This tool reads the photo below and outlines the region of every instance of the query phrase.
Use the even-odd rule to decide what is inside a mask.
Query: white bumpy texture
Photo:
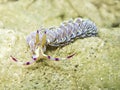
[[[59,27],[44,28],[40,28],[39,33],[39,39],[41,43],[42,39],[42,38],[45,33],[43,32],[46,32],[46,37],[47,35],[46,41],[46,45],[55,46],[60,46],[65,45],[72,41],[76,38],[83,38],[87,37],[96,36],[98,32],[95,23],[90,20],[86,19],[76,18],[73,22],[73,20],[66,21],[62,23],[61,24]],[[27,36],[27,42],[30,47],[31,50],[34,50],[35,49],[36,35],[37,31],[32,32],[30,35]]]

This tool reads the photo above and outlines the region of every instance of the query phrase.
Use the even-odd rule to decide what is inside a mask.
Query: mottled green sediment
[[[119,90],[120,88],[120,14],[120,0],[85,0],[87,1],[79,0],[48,0],[0,0],[0,90]],[[53,49],[48,49],[46,53],[50,55],[55,56],[64,57],[74,52],[77,54],[69,60],[62,61],[56,62],[57,61],[42,60],[32,65],[27,67],[19,66],[10,59],[10,55],[17,57],[21,61],[27,61],[31,59],[31,53],[27,47],[25,39],[28,34],[33,31],[39,29],[41,25],[46,27],[53,26],[58,26],[62,22],[71,18],[75,18],[78,17],[88,18],[95,22],[98,27],[99,35],[98,37],[93,37],[82,39],[78,39],[74,42],[64,47],[52,50]]]

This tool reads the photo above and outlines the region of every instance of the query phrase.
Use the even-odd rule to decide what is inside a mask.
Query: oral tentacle
[[[38,58],[32,58],[32,60],[31,61],[23,62],[19,61],[19,60],[12,56],[10,56],[14,62],[15,62],[20,65],[29,65],[34,63],[37,59]]]
[[[44,54],[45,58],[49,59],[50,60],[58,61],[61,60],[66,60],[71,58],[76,54],[72,54],[66,57],[62,57],[58,58],[59,57],[53,57],[49,55]]]
[[[58,58],[59,57],[53,57],[49,55],[44,54],[42,50],[41,49],[41,53],[42,57],[47,59],[57,61],[62,60],[66,60],[72,58],[75,54],[75,53],[70,55],[66,57],[62,57]]]

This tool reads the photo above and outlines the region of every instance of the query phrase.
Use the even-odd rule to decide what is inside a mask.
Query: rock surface
[[[86,1],[80,0],[39,0],[0,0],[0,89],[3,90],[99,90],[120,90],[120,1],[118,0],[84,0]],[[64,47],[52,50],[53,49],[47,49],[47,54],[54,56],[64,57],[71,53],[75,52],[77,54],[69,60],[56,62],[56,61],[43,60],[39,61],[32,65],[27,67],[23,66],[20,66],[15,63],[11,61],[10,54],[16,57],[22,61],[27,61],[31,59],[31,53],[27,47],[25,39],[28,34],[33,31],[38,29],[42,26],[48,27],[53,26],[57,26],[65,20],[68,20],[72,18],[76,18],[77,17],[88,18],[95,22],[98,27],[99,35],[98,37],[93,37],[81,39],[78,39],[74,42]]]

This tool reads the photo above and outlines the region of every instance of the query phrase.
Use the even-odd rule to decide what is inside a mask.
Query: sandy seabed
[[[86,1],[80,0],[39,0],[0,0],[0,90],[119,90],[120,88],[120,1],[118,0],[84,0]],[[74,57],[69,60],[62,61],[56,62],[57,61],[41,60],[38,61],[32,65],[28,66],[20,66],[11,60],[10,55],[14,56],[21,61],[25,62],[31,59],[31,53],[29,49],[27,49],[26,38],[29,33],[38,29],[42,26],[46,27],[55,26],[59,26],[59,24],[65,20],[73,19],[78,17],[90,19],[95,22],[98,28],[98,32],[99,36],[97,37],[93,37],[81,39],[78,39],[74,42],[61,48],[54,49],[54,50],[48,48],[46,54],[56,57],[55,56],[63,57],[73,52],[77,53]]]

